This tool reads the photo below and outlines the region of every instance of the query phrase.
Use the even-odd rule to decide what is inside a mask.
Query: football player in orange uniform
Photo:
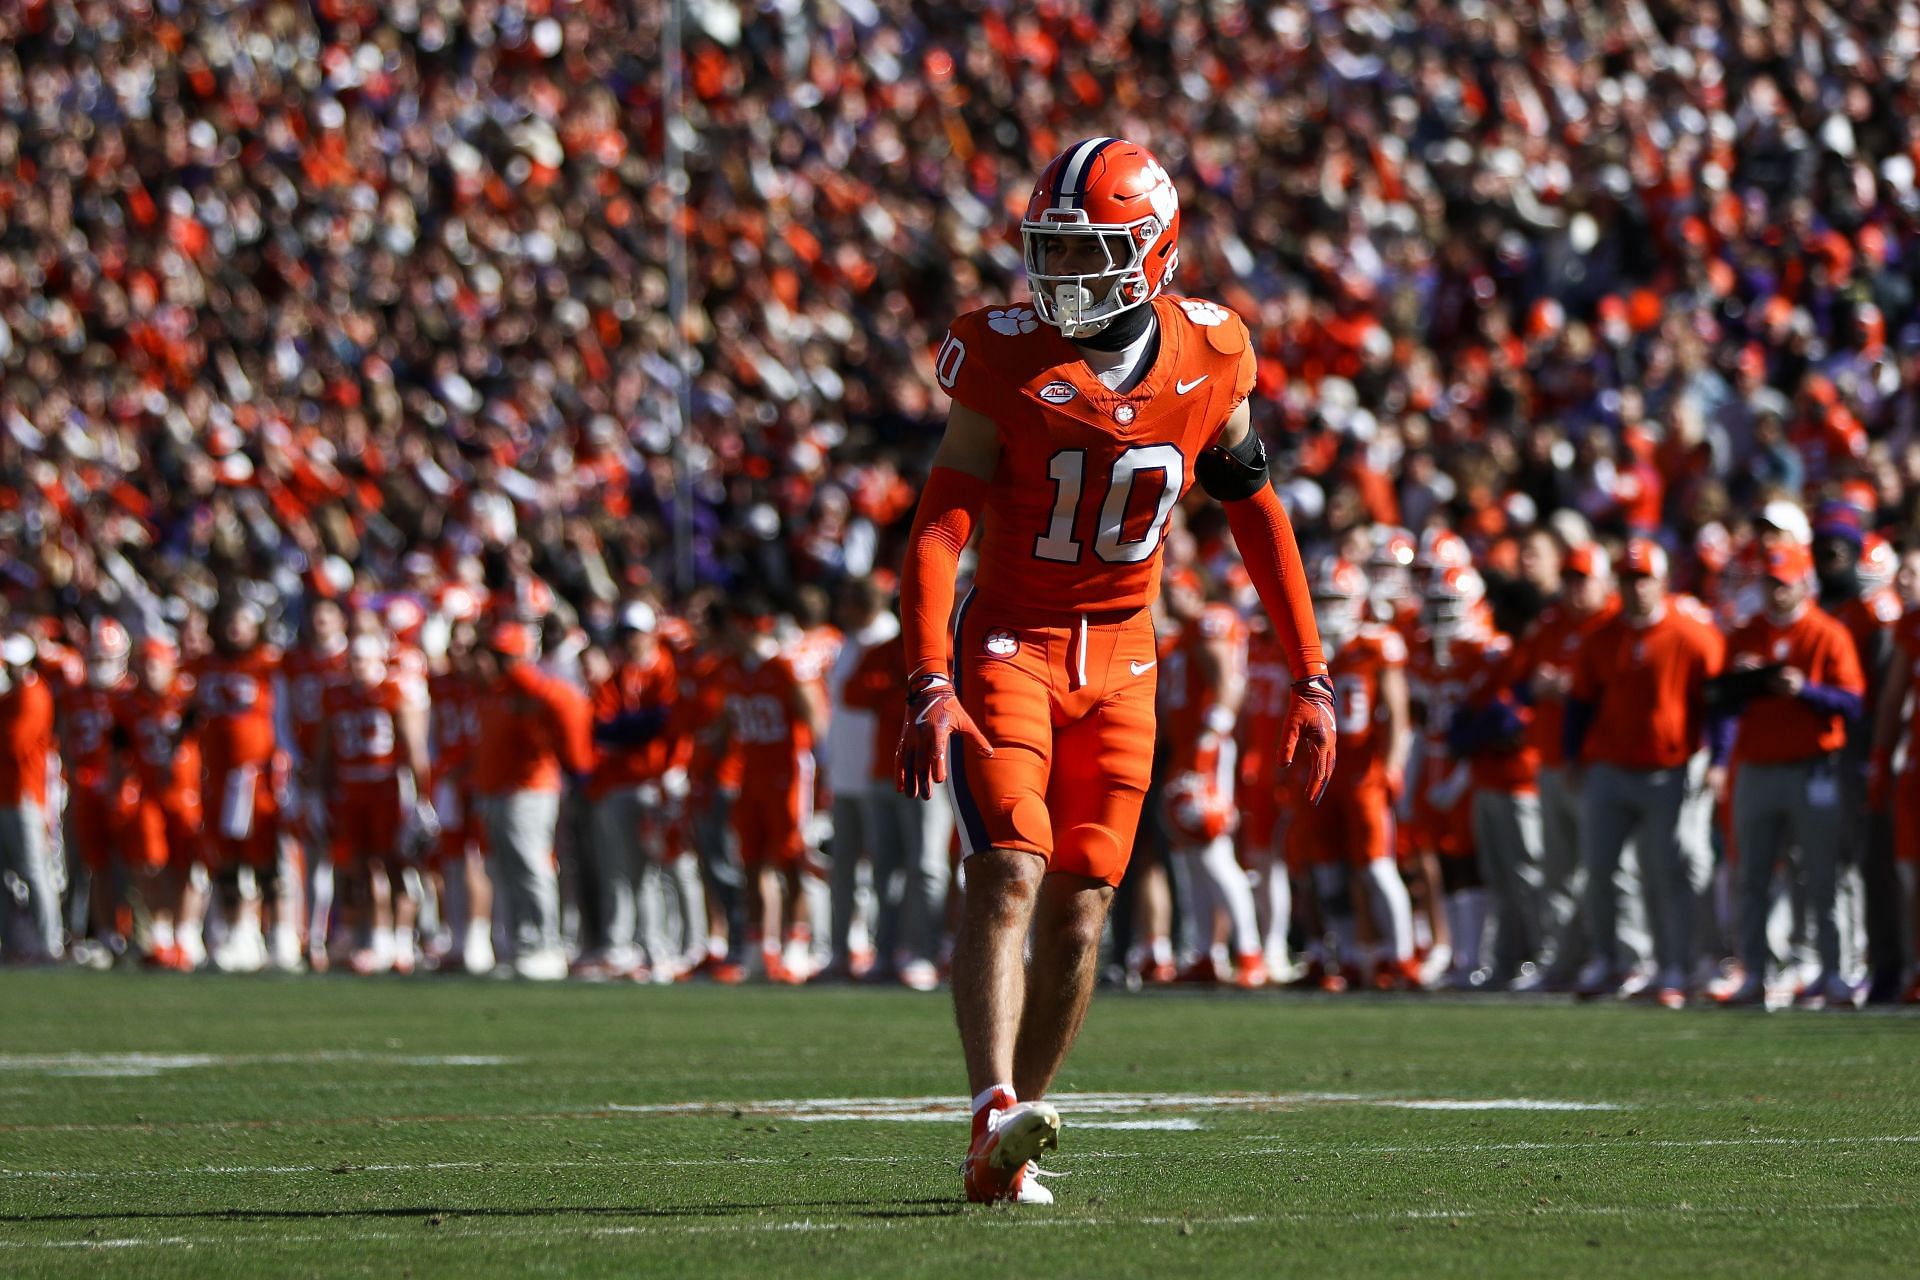
[[[1446,734],[1454,716],[1463,705],[1486,643],[1483,581],[1472,568],[1439,569],[1425,589],[1421,633],[1410,654],[1409,677],[1412,700],[1421,710],[1420,779],[1413,798],[1414,846],[1419,854],[1434,943],[1424,975],[1430,983],[1441,975],[1443,959],[1450,961],[1456,984],[1466,985],[1479,969],[1487,916],[1487,899],[1476,858],[1472,817],[1470,764],[1452,754]]]
[[[315,749],[324,712],[322,704],[326,689],[347,677],[347,638],[345,613],[334,599],[318,598],[308,606],[304,642],[286,654],[281,665],[285,715],[290,742],[295,791],[289,825],[301,841],[305,876],[309,961],[325,966],[325,946],[333,895],[332,868],[318,834],[326,825],[323,800],[317,786]]]
[[[1230,604],[1207,601],[1197,578],[1184,572],[1171,580],[1162,601],[1180,628],[1160,684],[1159,717],[1169,756],[1161,797],[1195,957],[1182,980],[1213,982],[1226,976],[1226,951],[1218,945],[1218,926],[1224,921],[1233,949],[1233,981],[1244,990],[1266,985],[1267,972],[1251,885],[1233,852],[1232,835],[1236,822],[1237,740],[1234,733],[1245,690],[1247,628]]]
[[[1256,914],[1270,983],[1286,983],[1297,977],[1289,949],[1294,904],[1289,863],[1286,857],[1290,806],[1284,785],[1275,785],[1278,754],[1290,709],[1292,676],[1282,644],[1264,616],[1257,615],[1250,621],[1245,691],[1237,727],[1239,779],[1238,798],[1240,855],[1254,885]]]
[[[916,516],[902,587],[911,702],[900,748],[899,786],[925,797],[951,776],[966,862],[965,912],[953,966],[956,1007],[976,1117],[963,1182],[973,1201],[1051,1200],[1027,1169],[1040,1150],[1056,1143],[1060,1117],[1042,1098],[1085,1018],[1106,911],[1130,854],[1151,771],[1156,653],[1149,603],[1157,593],[1161,545],[1170,512],[1194,480],[1223,503],[1243,561],[1286,646],[1298,691],[1282,757],[1306,740],[1316,800],[1333,765],[1332,700],[1297,549],[1245,402],[1254,385],[1255,351],[1243,322],[1224,307],[1166,292],[1178,260],[1179,200],[1171,178],[1146,149],[1117,138],[1077,142],[1043,171],[1021,224],[1031,303],[981,309],[958,318],[935,356],[934,373],[955,402]],[[960,554],[978,526],[983,537],[976,583],[950,628]],[[1022,956],[1030,924],[1035,932],[1030,976]]]
[[[769,979],[803,983],[808,975],[803,949],[811,940],[807,903],[801,883],[814,790],[812,745],[825,728],[824,698],[815,682],[803,680],[780,650],[774,634],[775,614],[767,602],[748,595],[733,600],[730,621],[730,658],[719,674],[725,698],[727,737],[739,747],[742,769],[739,792],[732,809],[732,823],[748,878],[750,917],[748,961],[759,958]],[[800,956],[792,945],[785,960],[781,955],[782,923],[788,944],[803,943]]]
[[[324,716],[315,751],[322,796],[327,802],[329,836],[349,927],[364,919],[369,927],[368,946],[355,950],[350,961],[355,973],[412,972],[416,962],[413,931],[416,907],[402,877],[407,846],[438,837],[438,820],[424,791],[428,777],[428,690],[419,678],[391,671],[386,643],[376,636],[360,635],[350,643],[348,679],[328,687],[323,696]]]
[[[213,957],[215,966],[227,971],[254,971],[270,961],[276,968],[297,969],[301,959],[289,885],[283,876],[281,793],[287,784],[288,762],[276,739],[273,688],[282,657],[261,636],[264,620],[258,607],[242,600],[225,600],[212,621],[213,650],[197,665],[195,711],[203,764],[202,800],[207,809],[207,847],[229,933]],[[242,871],[250,871],[259,895],[244,893]],[[271,923],[272,949],[269,955],[262,925]]]
[[[195,685],[181,672],[173,643],[151,636],[138,645],[138,680],[117,706],[114,736],[117,771],[135,796],[124,858],[147,909],[149,922],[148,965],[190,971],[200,958],[188,921],[197,914],[190,884],[191,865],[200,857],[202,821],[200,754],[189,720]]]
[[[476,975],[491,972],[496,959],[492,943],[492,888],[481,851],[482,831],[472,780],[473,753],[479,736],[480,691],[472,660],[479,634],[471,619],[452,623],[440,671],[429,676],[429,729],[433,776],[432,799],[442,834],[427,862],[427,874],[433,878],[453,951],[440,958],[443,963]]]
[[[128,672],[131,641],[126,631],[114,618],[102,616],[90,625],[81,681],[61,691],[57,703],[61,756],[67,795],[65,823],[69,857],[85,869],[92,941],[74,943],[74,958],[108,965],[126,946],[120,923],[119,860],[132,814],[112,767],[112,733],[119,705],[133,685]]]
[[[1348,561],[1332,560],[1318,568],[1313,586],[1320,636],[1330,663],[1343,766],[1333,779],[1325,803],[1300,814],[1289,836],[1304,849],[1300,862],[1313,864],[1315,879],[1324,882],[1323,904],[1338,902],[1342,871],[1353,900],[1353,916],[1367,922],[1378,942],[1377,962],[1347,936],[1355,926],[1328,909],[1345,950],[1357,952],[1364,978],[1375,978],[1384,985],[1420,986],[1410,898],[1396,862],[1391,810],[1403,787],[1411,736],[1405,641],[1389,624],[1368,621],[1369,595],[1365,574]]]

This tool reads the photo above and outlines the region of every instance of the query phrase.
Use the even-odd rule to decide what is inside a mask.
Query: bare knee
[[[1024,930],[1031,918],[1042,880],[1045,864],[1036,856],[1022,852],[994,849],[968,858],[965,864],[966,890],[966,910],[969,916],[996,930]]]
[[[1096,950],[1100,944],[1113,894],[1111,886],[1062,888],[1058,890],[1049,882],[1045,927],[1062,950],[1072,954],[1082,954]]]

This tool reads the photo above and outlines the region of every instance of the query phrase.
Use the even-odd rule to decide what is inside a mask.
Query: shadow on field
[[[958,1215],[964,1207],[952,1199],[927,1198],[899,1201],[795,1201],[723,1202],[709,1205],[651,1208],[612,1206],[552,1206],[520,1208],[407,1206],[358,1209],[225,1209],[0,1215],[0,1225],[149,1221],[199,1221],[254,1222],[415,1218],[432,1220],[436,1227],[446,1220],[469,1218],[529,1219],[576,1217],[595,1217],[611,1219],[684,1219],[750,1217],[769,1212],[808,1210],[838,1212],[854,1218],[907,1219]]]

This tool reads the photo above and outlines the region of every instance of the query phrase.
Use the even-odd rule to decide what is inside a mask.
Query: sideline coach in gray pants
[[[1835,901],[1842,829],[1838,752],[1845,745],[1847,724],[1861,713],[1864,681],[1853,639],[1843,624],[1808,601],[1812,559],[1798,542],[1780,541],[1767,550],[1765,611],[1735,632],[1728,645],[1732,669],[1753,673],[1759,686],[1738,710],[1733,751],[1733,813],[1737,875],[1737,920],[1745,979],[1728,1003],[1762,1004],[1772,959],[1767,937],[1767,918],[1777,868],[1790,847],[1798,849],[1822,972],[1818,981],[1801,995],[1804,1004],[1853,1004],[1854,989],[1841,969],[1840,921]]]
[[[1679,835],[1687,763],[1703,740],[1705,683],[1721,670],[1724,648],[1720,635],[1704,618],[1666,595],[1667,557],[1650,539],[1631,539],[1620,564],[1621,612],[1587,638],[1576,657],[1564,728],[1566,759],[1584,767],[1584,810],[1580,836],[1593,955],[1577,981],[1579,994],[1595,996],[1618,991],[1625,973],[1618,947],[1616,874],[1623,847],[1631,839],[1637,848],[1658,965],[1656,997],[1667,1008],[1685,1005],[1695,895],[1704,889],[1710,868],[1690,866]]]

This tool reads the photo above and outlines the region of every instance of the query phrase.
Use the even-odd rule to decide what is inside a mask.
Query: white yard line
[[[416,1055],[354,1051],[320,1051],[305,1053],[219,1055],[213,1054],[128,1052],[117,1053],[0,1054],[0,1073],[29,1073],[63,1077],[94,1078],[148,1078],[172,1071],[276,1065],[306,1065],[345,1062],[407,1067],[455,1067],[516,1065],[521,1059],[488,1055]]]
[[[1757,1137],[1718,1139],[1652,1139],[1625,1137],[1610,1141],[1541,1142],[1531,1141],[1504,1143],[1405,1145],[1328,1146],[1286,1146],[1257,1148],[1243,1154],[1254,1156],[1325,1156],[1427,1154],[1448,1155],[1509,1152],[1546,1152],[1572,1150],[1700,1149],[1749,1146],[1846,1146],[1920,1143],[1920,1135],[1872,1135],[1852,1137]]]
[[[1425,1110],[1499,1111],[1613,1111],[1622,1109],[1614,1103],[1522,1098],[1482,1099],[1425,1099],[1329,1092],[1178,1094],[1088,1092],[1050,1095],[1071,1120],[1077,1116],[1122,1116],[1182,1110],[1231,1111],[1300,1106],[1352,1105]],[[966,1104],[948,1096],[863,1098],[785,1099],[745,1102],[704,1101],[658,1104],[609,1104],[609,1111],[641,1115],[694,1116],[736,1113],[812,1122],[851,1121],[944,1122],[967,1118]]]

